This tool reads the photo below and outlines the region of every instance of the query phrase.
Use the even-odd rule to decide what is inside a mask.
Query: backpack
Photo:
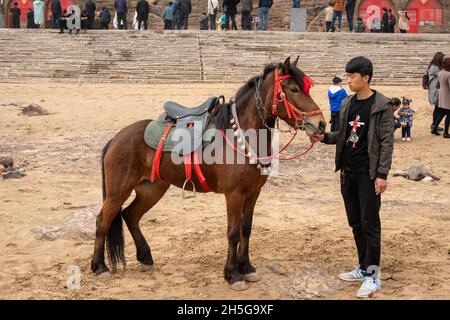
[[[429,89],[429,75],[428,70],[427,70],[425,75],[423,75],[422,80],[422,88],[425,89]]]
[[[394,15],[392,15],[391,18],[391,23],[390,24],[394,26],[396,25],[396,19]]]

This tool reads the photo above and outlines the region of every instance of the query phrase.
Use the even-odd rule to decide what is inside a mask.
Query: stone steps
[[[243,32],[177,31],[158,32],[148,31],[91,31],[87,34],[73,35],[58,35],[52,30],[22,30],[0,29],[0,78],[4,81],[13,82],[46,80],[103,83],[159,83],[182,82],[242,82],[261,72],[265,64],[282,61],[288,56],[300,56],[299,66],[318,83],[328,83],[335,74],[343,76],[345,63],[355,55],[366,55],[373,60],[375,67],[374,83],[393,84],[411,84],[420,85],[421,78],[433,54],[438,50],[450,53],[450,44],[446,35],[355,34],[339,33]]]

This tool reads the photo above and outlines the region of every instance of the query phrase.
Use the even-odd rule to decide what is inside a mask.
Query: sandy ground
[[[358,286],[339,282],[337,273],[351,269],[357,262],[352,233],[348,226],[339,189],[338,176],[333,170],[334,147],[319,145],[307,157],[283,165],[278,176],[269,178],[256,207],[250,250],[252,262],[264,278],[244,292],[231,292],[221,275],[227,252],[225,203],[223,195],[198,195],[196,200],[181,200],[180,189],[171,188],[163,199],[141,221],[142,230],[152,249],[155,265],[151,272],[141,270],[130,234],[126,231],[127,269],[105,277],[94,277],[90,271],[90,263],[93,247],[94,220],[101,203],[99,154],[103,146],[119,129],[140,119],[153,118],[160,114],[163,102],[169,99],[190,105],[198,104],[209,96],[223,94],[229,98],[241,84],[195,84],[160,86],[33,84],[2,84],[0,91],[0,155],[12,156],[18,165],[23,165],[26,175],[23,179],[0,180],[0,299],[324,299],[353,299]],[[402,143],[397,131],[393,170],[406,169],[413,164],[422,164],[443,179],[437,182],[412,182],[400,177],[389,177],[389,187],[382,199],[382,290],[375,295],[374,299],[450,299],[450,141],[429,134],[431,111],[424,91],[416,87],[378,87],[388,96],[410,96],[416,112],[412,143]],[[49,116],[29,117],[20,115],[19,106],[26,106],[34,101],[50,112]],[[81,285],[79,289],[67,289],[68,268],[73,265],[81,269]],[[327,108],[326,86],[316,86],[312,93],[317,102]],[[308,145],[303,133],[294,146],[301,149]],[[45,238],[39,231],[41,227],[54,228]]]

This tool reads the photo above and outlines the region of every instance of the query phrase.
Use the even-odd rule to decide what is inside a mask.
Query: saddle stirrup
[[[195,198],[196,196],[196,189],[194,184],[192,180],[185,180],[185,181],[182,188],[182,198],[183,200],[188,199]],[[188,182],[192,185],[193,189],[193,194],[188,196],[186,196],[186,194],[185,189]]]

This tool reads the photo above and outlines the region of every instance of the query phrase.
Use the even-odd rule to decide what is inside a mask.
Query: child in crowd
[[[325,27],[322,19],[321,21],[320,19],[319,23],[318,32],[323,32],[325,31]]]
[[[411,128],[413,125],[413,116],[415,112],[414,110],[410,108],[410,104],[412,101],[411,99],[404,97],[403,97],[402,101],[402,105],[400,109],[398,111],[399,119],[400,123],[405,123],[405,124],[402,128],[402,141],[411,141]]]
[[[208,30],[209,26],[208,19],[208,15],[207,17],[206,12],[203,12],[202,15],[199,20],[200,30]]]
[[[354,29],[355,31],[353,32],[360,33],[364,33],[366,32],[364,23],[361,17],[358,17],[357,20],[356,24],[355,24]]]
[[[219,19],[219,23],[218,24],[220,28],[220,30],[224,30],[225,29],[226,17],[224,13]]]
[[[343,99],[345,99],[348,95],[343,87],[342,79],[337,76],[335,76],[332,81],[333,85],[329,87],[328,93],[331,115],[330,124],[331,122],[331,132],[339,131],[339,116],[341,104]]]

